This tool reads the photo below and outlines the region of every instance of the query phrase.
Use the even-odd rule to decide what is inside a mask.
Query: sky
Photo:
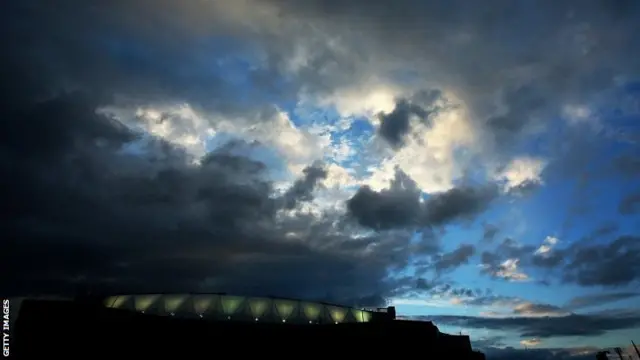
[[[0,260],[2,295],[70,294],[86,286],[106,292],[226,292],[322,300],[361,306],[394,305],[403,318],[432,321],[444,332],[468,334],[489,359],[591,359],[597,349],[640,343],[640,61],[640,3],[632,0],[531,1],[409,0],[379,1],[295,0],[115,0],[107,2],[22,0],[3,4],[0,19],[3,55],[0,61],[0,157],[3,218]]]

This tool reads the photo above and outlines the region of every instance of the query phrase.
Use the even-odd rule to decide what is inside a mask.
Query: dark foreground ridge
[[[297,358],[311,356],[375,355],[392,356],[403,354],[428,358],[439,358],[484,360],[484,354],[472,350],[468,337],[443,334],[430,322],[396,320],[391,307],[388,311],[371,311],[371,317],[354,318],[357,314],[364,315],[356,309],[327,304],[281,299],[230,297],[223,295],[148,295],[139,295],[120,300],[119,307],[113,307],[113,297],[87,301],[24,300],[16,321],[12,354],[19,358],[81,357],[86,358],[112,356],[152,355],[175,356],[187,359],[226,355],[276,356],[280,358]],[[202,307],[205,299],[210,300],[206,309]],[[235,316],[228,315],[230,303]],[[308,315],[311,315],[319,321],[308,321]],[[260,316],[256,322],[256,310],[260,310]],[[337,315],[344,321],[334,321]],[[128,301],[134,308],[126,307]],[[281,318],[284,313],[289,320]]]

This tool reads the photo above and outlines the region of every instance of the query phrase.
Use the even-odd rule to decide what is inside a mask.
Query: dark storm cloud
[[[505,271],[504,262],[509,259],[517,259],[519,268],[526,270],[542,270],[554,279],[567,283],[575,283],[582,286],[604,286],[611,287],[622,286],[634,283],[640,280],[640,253],[639,242],[637,236],[622,235],[607,243],[594,244],[591,240],[599,234],[613,234],[617,228],[611,224],[605,224],[597,229],[586,238],[575,242],[565,247],[554,246],[547,253],[536,253],[537,247],[529,245],[522,245],[512,239],[507,238],[493,250],[482,252],[481,257],[482,268],[481,272],[494,275]]]
[[[110,98],[115,95],[129,102],[152,101],[158,103],[187,102],[195,107],[229,113],[243,113],[248,108],[268,108],[266,100],[275,90],[270,84],[274,78],[270,75],[258,75],[259,70],[249,73],[247,86],[239,86],[225,77],[225,69],[218,68],[215,61],[210,60],[244,52],[248,50],[248,42],[228,40],[240,35],[218,21],[212,9],[192,1],[183,2],[138,0],[130,1],[114,1],[107,3],[90,3],[74,0],[63,0],[54,4],[36,0],[7,3],[2,14],[3,27],[2,42],[10,50],[11,58],[3,60],[12,67],[2,69],[5,83],[11,84],[13,92],[27,88],[45,97],[69,89],[79,89]],[[241,101],[240,94],[252,101]],[[220,36],[228,36],[225,40],[216,41]],[[260,77],[262,81],[253,81],[253,77]]]
[[[432,195],[424,202],[424,214],[423,221],[428,224],[439,225],[443,225],[449,222],[457,220],[466,220],[471,219],[476,215],[486,210],[490,204],[498,195],[497,187],[491,184],[479,187],[465,186],[456,187],[445,192]]]
[[[117,146],[133,139],[134,134],[119,123],[95,114],[94,110],[97,104],[94,99],[83,98],[83,94],[73,93],[40,102],[30,108],[12,109],[13,104],[6,104],[4,110],[8,112],[8,116],[19,116],[21,121],[9,122],[0,138],[4,147],[13,150],[15,155],[24,156],[31,160],[47,161],[73,149],[94,141],[105,141],[104,146],[113,145]],[[11,90],[5,89],[9,96]]]
[[[569,250],[569,260],[563,270],[563,280],[585,286],[620,286],[632,283],[640,279],[640,238],[633,236],[621,236],[609,243],[601,245],[587,245]]]
[[[486,130],[488,138],[495,140],[496,150],[508,151],[521,137],[536,131],[537,127],[560,112],[563,104],[587,102],[602,94],[602,90],[615,87],[614,78],[619,74],[637,75],[640,69],[629,52],[635,53],[638,48],[638,17],[640,10],[635,2],[577,1],[543,1],[533,6],[502,0],[491,0],[487,6],[470,6],[465,0],[420,2],[412,0],[394,1],[392,6],[384,2],[375,4],[362,0],[348,2],[333,0],[316,0],[301,2],[286,0],[272,0],[283,12],[342,29],[345,36],[353,36],[365,50],[374,49],[384,60],[397,61],[406,57],[424,59],[418,66],[408,61],[406,65],[430,80],[453,88],[477,117],[479,128]],[[358,34],[367,34],[362,39]]]
[[[491,224],[483,224],[483,235],[482,240],[485,242],[492,242],[500,230],[498,226]]]
[[[264,179],[265,164],[234,154],[238,147],[251,146],[239,141],[233,141],[208,154],[196,165],[183,149],[143,133],[132,132],[114,119],[96,113],[97,100],[78,92],[41,100],[37,96],[3,97],[1,104],[6,113],[2,125],[1,163],[3,174],[2,185],[3,234],[2,271],[13,276],[3,277],[0,287],[5,295],[44,293],[69,294],[82,285],[109,291],[139,292],[216,290],[313,298],[355,303],[374,300],[377,305],[396,292],[400,283],[387,279],[387,269],[404,267],[410,253],[409,234],[381,234],[354,239],[346,232],[340,232],[332,224],[335,219],[318,219],[295,216],[279,221],[275,218],[283,202],[271,197],[272,185]],[[310,190],[325,173],[319,166],[311,165],[287,193],[288,205],[309,199]],[[372,255],[365,255],[364,250],[375,245]],[[137,147],[135,152],[127,151],[123,145]]]
[[[516,317],[498,318],[463,316],[441,316],[437,315],[426,317],[438,325],[447,325],[468,328],[497,330],[515,332],[522,338],[537,338],[544,339],[559,336],[600,336],[611,330],[630,329],[640,325],[640,314],[631,312],[616,314],[595,314],[581,315],[573,314],[565,316],[549,317]]]
[[[490,336],[492,337],[487,337],[480,339],[472,339],[472,345],[474,349],[478,349],[483,351],[487,348],[495,347],[504,346],[505,337],[501,336]]]
[[[511,347],[502,348],[490,347],[485,347],[483,350],[488,359],[503,360],[519,359],[520,360],[594,360],[597,349],[571,348],[549,348],[538,349],[534,348],[522,349],[515,349]]]
[[[504,306],[504,304],[513,304],[519,302],[520,300],[516,298],[507,296],[497,295],[487,292],[484,293],[476,291],[475,294],[471,294],[467,291],[464,292],[470,296],[462,301],[464,302],[462,303],[474,306]]]
[[[451,289],[450,293],[451,295],[460,297],[462,296],[471,297],[475,295],[475,293],[473,289],[465,288],[453,288],[455,289]]]
[[[233,30],[219,28],[212,13],[189,3],[139,1],[98,4],[68,0],[54,4],[29,0],[5,5],[2,14],[2,40],[8,52],[0,61],[0,108],[4,115],[0,127],[0,165],[2,173],[3,247],[0,264],[5,275],[0,282],[3,295],[50,293],[69,294],[82,284],[106,291],[144,292],[171,291],[223,291],[313,298],[368,305],[380,305],[390,296],[397,295],[406,280],[388,278],[388,270],[403,268],[414,250],[408,232],[383,233],[355,238],[352,231],[334,226],[342,221],[337,215],[318,218],[301,214],[279,216],[281,209],[295,210],[298,203],[310,200],[318,181],[326,177],[326,172],[319,164],[311,164],[282,198],[273,197],[274,189],[264,174],[267,169],[263,163],[238,155],[240,148],[252,146],[235,140],[202,157],[198,163],[182,148],[145,133],[133,131],[114,118],[95,111],[120,99],[131,106],[183,102],[225,113],[262,109],[264,89],[255,84],[241,88],[250,103],[239,101],[237,86],[222,78],[211,60],[241,50],[241,42],[206,43],[211,34],[234,36]]]
[[[416,279],[389,279],[387,270],[403,268],[413,254],[436,251],[431,238],[413,246],[410,231],[389,229],[435,226],[468,219],[483,211],[497,194],[495,187],[461,187],[428,197],[423,204],[409,178],[400,180],[382,193],[363,188],[348,202],[350,212],[362,225],[385,231],[357,238],[339,216],[316,218],[299,213],[281,218],[282,202],[272,197],[273,185],[264,179],[265,165],[222,148],[206,156],[196,166],[187,151],[148,134],[133,132],[111,117],[96,114],[95,109],[121,101],[132,107],[180,102],[226,114],[275,111],[265,103],[290,100],[301,88],[312,95],[325,95],[371,78],[373,73],[414,67],[416,72],[454,90],[490,137],[508,144],[531,127],[532,117],[553,112],[564,101],[589,99],[595,89],[606,87],[614,76],[637,71],[635,52],[639,22],[634,22],[635,5],[621,11],[604,2],[545,2],[533,8],[499,0],[489,6],[472,7],[466,2],[418,2],[402,0],[389,5],[367,1],[217,1],[117,0],[108,2],[23,0],[6,3],[0,15],[0,37],[6,54],[0,60],[0,140],[1,185],[3,220],[2,272],[15,275],[0,280],[2,291],[17,293],[45,291],[68,292],[80,281],[124,291],[187,291],[196,289],[251,292],[352,302],[380,302],[386,297],[399,294],[405,285],[415,288]],[[323,173],[314,164],[289,192],[288,205],[307,200]],[[228,79],[226,69],[215,67],[231,55],[242,58],[254,57],[262,59],[243,79]],[[312,48],[300,71],[292,75],[291,58]],[[343,48],[328,45],[336,38],[344,39]],[[391,134],[403,134],[403,126],[386,130]],[[275,11],[264,4],[277,4]]]
[[[430,290],[434,288],[435,284],[423,278],[418,278],[416,285],[416,288],[420,290]]]
[[[501,143],[512,140],[514,136],[526,130],[532,120],[537,115],[541,115],[541,111],[545,109],[546,100],[543,89],[537,89],[532,84],[512,89],[508,89],[503,93],[502,100],[508,106],[508,110],[503,114],[491,117],[487,121],[487,125],[496,138],[496,142]]]
[[[293,185],[283,196],[285,208],[290,209],[295,208],[296,204],[300,202],[308,202],[313,200],[313,191],[321,180],[326,179],[327,175],[327,171],[321,163],[317,163],[303,169],[303,178],[296,181]]]
[[[390,144],[395,149],[401,148],[405,143],[405,137],[411,132],[412,118],[417,118],[417,121],[429,125],[431,115],[440,109],[434,103],[441,98],[441,92],[437,90],[421,92],[413,96],[413,99],[400,99],[396,101],[396,105],[392,112],[378,115],[380,122],[380,126],[377,133]]]
[[[434,267],[437,272],[448,271],[446,270],[454,269],[464,264],[468,263],[470,259],[475,253],[475,247],[470,244],[462,244],[457,248],[450,253],[446,253],[437,257],[435,261]]]
[[[600,294],[595,294],[576,297],[571,300],[565,307],[571,309],[579,309],[602,305],[605,304],[615,302],[640,296],[640,293],[636,292],[616,292],[618,293]]]
[[[619,229],[619,227],[616,223],[612,222],[604,222],[604,223],[597,227],[588,237],[590,239],[594,239],[604,237],[615,234]]]
[[[620,201],[618,208],[618,212],[623,215],[631,215],[635,214],[640,213],[640,191],[628,194]]]
[[[523,132],[527,132],[538,115],[555,113],[564,102],[580,102],[612,84],[615,76],[637,73],[638,67],[629,51],[637,48],[637,5],[629,5],[625,12],[603,1],[563,2],[545,1],[533,8],[503,0],[492,0],[490,6],[470,6],[463,0],[422,2],[407,0],[376,4],[360,0],[347,3],[333,0],[294,1],[276,0],[263,2],[187,1],[182,2],[137,0],[88,5],[78,0],[62,0],[53,8],[45,3],[32,0],[11,4],[20,16],[11,15],[11,34],[28,31],[29,40],[19,45],[28,49],[32,59],[47,58],[47,67],[56,66],[62,69],[67,80],[90,78],[92,83],[119,84],[129,78],[135,79],[136,89],[129,83],[118,87],[135,95],[177,96],[205,106],[238,108],[234,97],[240,91],[249,92],[252,104],[267,99],[262,94],[290,95],[299,89],[315,94],[328,94],[339,88],[371,78],[371,71],[385,73],[389,70],[407,69],[440,85],[452,87],[477,117],[490,138],[498,140],[497,146],[507,146]],[[257,48],[265,55],[265,67],[253,70],[247,80],[250,86],[236,87],[211,70],[209,59],[229,53],[242,54]],[[285,70],[301,45],[313,49],[293,79]],[[326,41],[337,36],[351,49],[345,52]],[[39,24],[37,30],[20,25],[22,19],[32,19]],[[57,35],[45,47],[43,37],[34,36],[39,32]],[[233,40],[217,43],[205,39],[222,35]],[[391,126],[388,134],[400,135],[402,127]],[[290,80],[284,88],[276,79],[281,75]]]
[[[462,186],[440,193],[433,194],[421,203],[420,199],[422,195],[416,184],[409,176],[399,169],[396,169],[395,177],[391,182],[390,187],[377,192],[366,186],[361,187],[347,203],[349,212],[361,225],[376,229],[388,229],[404,227],[415,227],[419,228],[445,225],[458,220],[468,220],[487,209],[489,205],[498,195],[497,188],[491,185],[483,187],[477,187]]]
[[[427,113],[424,109],[417,105],[412,104],[403,99],[398,101],[394,109],[391,113],[379,115],[380,122],[380,126],[378,130],[379,135],[387,141],[392,147],[397,149],[404,145],[404,137],[409,133],[410,129],[411,117],[416,116],[422,121],[426,120]]]
[[[402,267],[409,251],[408,236],[388,234],[352,240],[348,234],[337,233],[327,222],[301,218],[291,218],[284,222],[277,222],[275,216],[280,202],[270,197],[271,185],[260,177],[265,166],[250,159],[233,155],[228,146],[207,155],[199,165],[192,165],[180,150],[165,143],[160,147],[167,156],[160,156],[152,147],[143,155],[131,155],[91,141],[96,136],[106,136],[117,132],[105,131],[97,134],[81,131],[82,126],[66,129],[75,136],[76,146],[55,147],[59,152],[50,151],[45,163],[20,155],[24,153],[12,143],[2,144],[2,154],[12,160],[3,162],[3,170],[12,175],[2,188],[3,197],[12,201],[3,204],[3,210],[10,215],[3,220],[4,246],[2,257],[3,270],[15,274],[2,280],[3,293],[21,294],[39,292],[70,293],[79,282],[114,291],[176,291],[219,290],[319,298],[356,302],[366,299],[380,301],[394,292],[395,286],[385,282],[387,267]],[[295,202],[305,199],[310,194],[299,190],[313,185],[309,179],[322,175],[322,171],[312,166],[287,194]],[[287,241],[288,232],[307,229],[301,241]],[[377,243],[380,257],[363,255],[363,249]],[[97,118],[89,112],[77,115],[89,124]],[[30,133],[16,133],[26,142]],[[53,140],[66,131],[60,126]],[[5,122],[2,129],[8,129],[9,123]]]
[[[637,176],[640,172],[640,156],[630,155],[632,154],[627,154],[618,157],[614,160],[614,164],[615,168],[623,174],[630,177]]]
[[[395,177],[391,182],[390,187],[377,192],[366,186],[361,187],[348,201],[347,204],[349,211],[359,223],[365,226],[376,229],[386,229],[413,226],[418,226],[420,218],[421,208],[419,201],[421,193],[414,181],[407,175],[399,169],[396,169]]]

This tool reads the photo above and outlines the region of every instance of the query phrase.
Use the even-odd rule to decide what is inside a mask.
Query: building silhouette
[[[15,339],[13,353],[20,357],[45,359],[56,355],[71,356],[178,356],[185,359],[218,356],[276,356],[287,358],[298,358],[304,356],[369,356],[411,354],[428,358],[485,359],[483,354],[473,350],[468,336],[443,334],[432,322],[399,320],[395,318],[395,308],[364,309],[319,302],[267,297],[249,297],[224,294],[138,294],[101,297],[89,297],[68,301],[24,300],[15,327]]]

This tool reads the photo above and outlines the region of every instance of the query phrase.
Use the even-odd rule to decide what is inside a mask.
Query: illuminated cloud
[[[549,253],[558,242],[558,238],[551,236],[547,236],[544,240],[542,245],[537,249],[536,248],[535,254],[544,256]]]
[[[522,346],[529,347],[535,347],[540,345],[541,344],[541,340],[536,338],[531,338],[533,339],[525,339],[520,341],[520,343]]]

